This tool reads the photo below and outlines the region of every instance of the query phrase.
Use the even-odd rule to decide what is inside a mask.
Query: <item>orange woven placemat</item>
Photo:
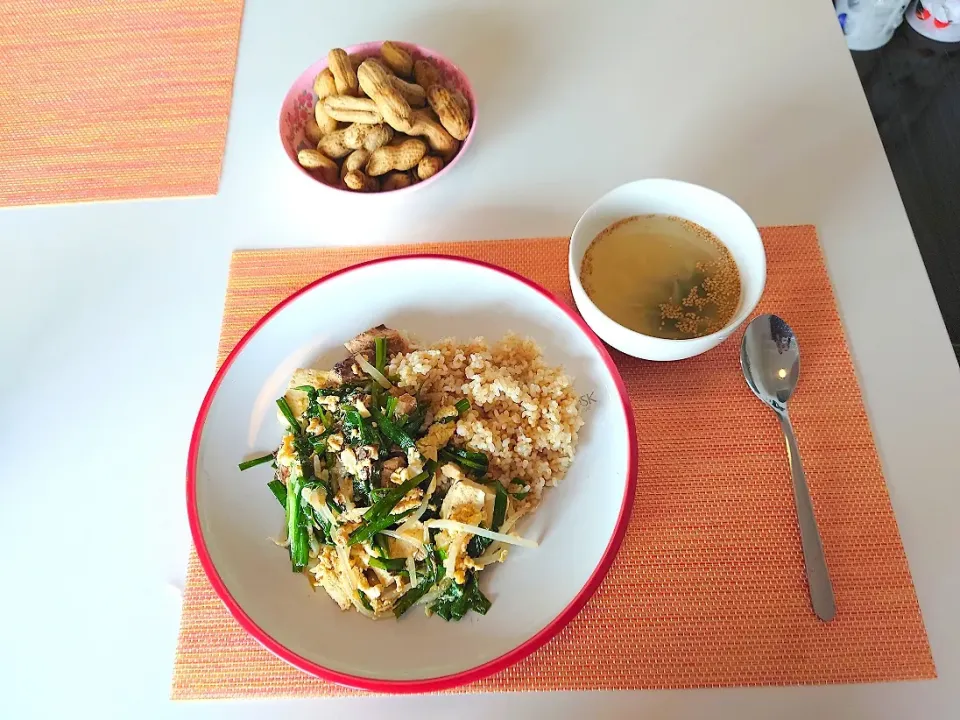
[[[0,206],[83,201],[215,194],[218,186],[230,106],[243,0],[125,0],[119,3],[100,0],[14,0],[0,5]]]
[[[778,312],[789,322],[801,340],[804,356],[800,384],[791,408],[836,595],[838,614],[831,624],[819,623],[810,610],[784,444],[774,417],[750,393],[741,376],[738,361],[739,335],[700,357],[676,363],[650,363],[613,353],[630,393],[637,424],[640,464],[634,511],[621,550],[602,586],[576,619],[536,654],[492,677],[453,692],[671,688],[714,686],[834,683],[934,678],[935,670],[914,589],[815,231],[808,226],[766,228],[762,232],[768,255],[768,284],[758,312]],[[492,262],[529,277],[572,303],[567,277],[566,239],[526,239],[439,245],[237,252],[232,259],[219,352],[220,362],[251,325],[281,299],[320,276],[353,263],[388,254],[443,252]],[[173,698],[352,695],[360,693],[301,674],[260,647],[228,614],[209,585],[194,555],[190,558],[173,682]]]

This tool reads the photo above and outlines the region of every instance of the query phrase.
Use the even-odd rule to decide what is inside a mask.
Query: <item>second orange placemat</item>
[[[215,194],[218,188],[230,106],[244,0],[126,0],[117,3],[100,0],[22,0],[0,4],[0,206]]]
[[[935,671],[914,589],[815,231],[806,226],[763,229],[768,259],[768,284],[758,312],[780,313],[794,328],[803,349],[801,381],[791,407],[836,594],[838,617],[826,625],[810,611],[785,450],[776,421],[746,388],[738,364],[739,335],[702,356],[677,363],[651,363],[612,353],[629,389],[637,427],[640,464],[634,509],[621,550],[601,588],[569,626],[534,655],[496,675],[452,692],[674,688],[743,685],[838,683],[933,678]],[[248,328],[278,301],[325,273],[374,257],[421,252],[456,254],[497,264],[529,277],[572,303],[567,278],[566,239],[528,239],[441,245],[235,252],[231,266],[219,353],[220,362]],[[360,693],[307,676],[280,661],[251,639],[223,608],[193,555],[189,565],[173,685],[174,699],[349,695]]]

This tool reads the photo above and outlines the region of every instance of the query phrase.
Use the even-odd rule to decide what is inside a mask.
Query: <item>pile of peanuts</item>
[[[317,148],[299,150],[298,159],[301,166],[317,173],[325,183],[363,192],[387,191],[402,188],[435,175],[454,157],[469,133],[472,121],[469,104],[461,93],[445,86],[438,68],[428,59],[414,60],[404,48],[393,42],[383,42],[378,58],[356,59],[337,47],[328,53],[328,66],[315,78],[314,87],[318,100],[305,128],[305,140]]]

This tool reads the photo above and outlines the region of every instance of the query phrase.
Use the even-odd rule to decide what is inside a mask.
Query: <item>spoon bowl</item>
[[[789,325],[776,315],[761,315],[748,326],[741,345],[740,361],[747,383],[756,396],[774,409],[786,411],[786,405],[795,390],[799,378],[800,360],[799,348],[792,330]]]

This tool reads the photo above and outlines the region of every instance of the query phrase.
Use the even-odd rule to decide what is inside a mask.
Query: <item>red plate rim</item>
[[[346,686],[373,692],[390,694],[435,692],[470,683],[492,675],[528,656],[555,636],[574,618],[597,589],[608,571],[623,540],[631,513],[637,480],[638,453],[634,417],[624,382],[605,346],[576,311],[537,283],[507,269],[481,261],[442,254],[413,254],[375,259],[341,269],[318,279],[284,299],[260,319],[239,341],[218,370],[205,395],[192,432],[187,465],[186,498],[191,534],[201,565],[218,596],[238,623],[262,645],[284,661],[311,675]],[[464,671],[428,679],[406,680],[383,680],[338,672],[317,664],[293,652],[274,639],[251,619],[232,596],[217,571],[204,541],[197,508],[196,473],[201,434],[212,402],[227,371],[243,348],[265,323],[296,298],[331,279],[372,265],[418,259],[437,259],[477,266],[503,274],[531,288],[552,302],[571,318],[597,349],[619,392],[628,433],[629,453],[625,488],[616,526],[605,551],[587,582],[568,605],[540,631],[517,647],[494,659]]]

